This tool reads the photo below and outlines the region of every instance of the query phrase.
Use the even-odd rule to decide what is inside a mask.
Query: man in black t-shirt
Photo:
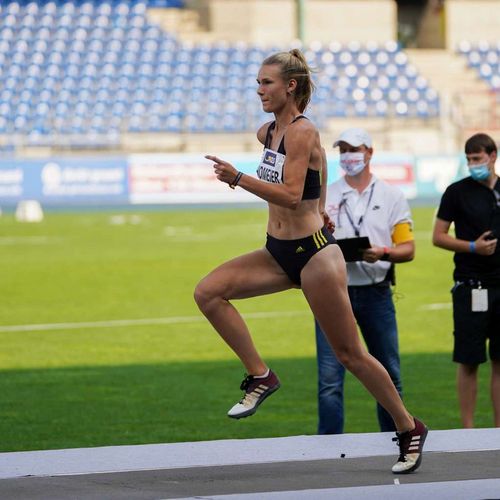
[[[443,195],[438,211],[433,233],[433,245],[455,252],[454,286],[452,291],[453,299],[454,337],[453,361],[458,362],[457,387],[463,428],[474,427],[474,412],[476,404],[478,365],[487,361],[486,348],[487,343],[492,366],[491,379],[491,394],[494,416],[494,425],[500,428],[500,246],[497,241],[500,234],[500,181],[495,172],[495,162],[497,158],[497,147],[492,138],[485,134],[475,134],[465,142],[465,150],[470,176],[450,185]],[[448,234],[452,222],[455,227],[455,236]]]

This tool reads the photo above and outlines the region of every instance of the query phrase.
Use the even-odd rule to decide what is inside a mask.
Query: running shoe
[[[422,422],[415,418],[414,417],[415,427],[413,430],[400,433],[396,432],[396,436],[392,441],[396,441],[399,447],[400,453],[397,463],[392,468],[392,472],[396,474],[405,474],[413,472],[420,466],[422,459],[422,453],[425,440],[428,433],[427,427]]]
[[[240,389],[245,391],[244,397],[235,405],[230,409],[227,415],[232,418],[238,419],[246,417],[254,414],[261,403],[274,392],[279,389],[280,385],[278,377],[270,370],[266,378],[257,378],[251,375],[246,376],[240,385]]]

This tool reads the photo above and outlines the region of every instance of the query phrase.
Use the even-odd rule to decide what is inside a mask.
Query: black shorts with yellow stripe
[[[312,256],[327,246],[336,242],[332,234],[325,226],[310,236],[309,237],[293,240],[283,240],[267,235],[266,248],[282,268],[290,279],[294,284],[301,285],[300,273]]]

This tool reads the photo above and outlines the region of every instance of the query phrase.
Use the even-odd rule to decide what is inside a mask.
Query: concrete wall
[[[344,42],[355,40],[364,41],[384,41],[396,39],[397,33],[397,8],[395,0],[304,0],[303,34],[305,43],[313,41],[329,42],[333,40]],[[287,43],[299,37],[298,0],[206,0],[204,6],[208,11],[208,22],[210,29],[218,39],[231,41],[244,40],[254,43],[270,44],[275,43]]]
[[[246,41],[265,45],[278,44],[286,44],[299,37],[299,0],[196,0],[196,9],[199,14],[200,25],[209,31],[211,39],[233,41]],[[355,40],[363,42],[372,41],[380,42],[397,39],[398,11],[396,0],[301,0],[304,10],[302,25],[304,40],[307,44],[316,40],[327,43],[333,40],[344,42]],[[497,41],[500,36],[500,0],[444,0],[444,11],[437,7],[441,4],[436,0],[427,0],[425,11],[420,23],[418,38],[420,47],[455,49],[458,42],[464,39],[475,41],[482,40]]]
[[[462,40],[476,41],[485,40],[497,42],[500,38],[500,0],[446,0],[445,6],[446,12],[446,47],[451,50],[455,50],[458,43]]]
[[[306,5],[305,22],[305,41],[309,42],[314,40],[347,42],[355,40],[363,42],[370,41],[376,41],[383,42],[389,40],[395,40],[397,36],[397,6],[394,0],[305,0]]]
[[[242,40],[265,45],[287,42],[297,37],[296,20],[296,0],[210,0],[208,4],[210,30],[216,34],[218,39],[232,41]]]

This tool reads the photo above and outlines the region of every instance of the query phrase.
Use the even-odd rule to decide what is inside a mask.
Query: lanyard
[[[340,215],[342,207],[344,206],[345,212],[351,226],[354,230],[356,237],[359,237],[362,223],[365,216],[368,211],[372,198],[375,185],[375,181],[371,186],[370,192],[367,204],[364,212],[359,218],[358,222],[355,223],[349,209],[347,205],[347,199],[345,198],[342,199],[339,205],[339,222],[340,220]]]

